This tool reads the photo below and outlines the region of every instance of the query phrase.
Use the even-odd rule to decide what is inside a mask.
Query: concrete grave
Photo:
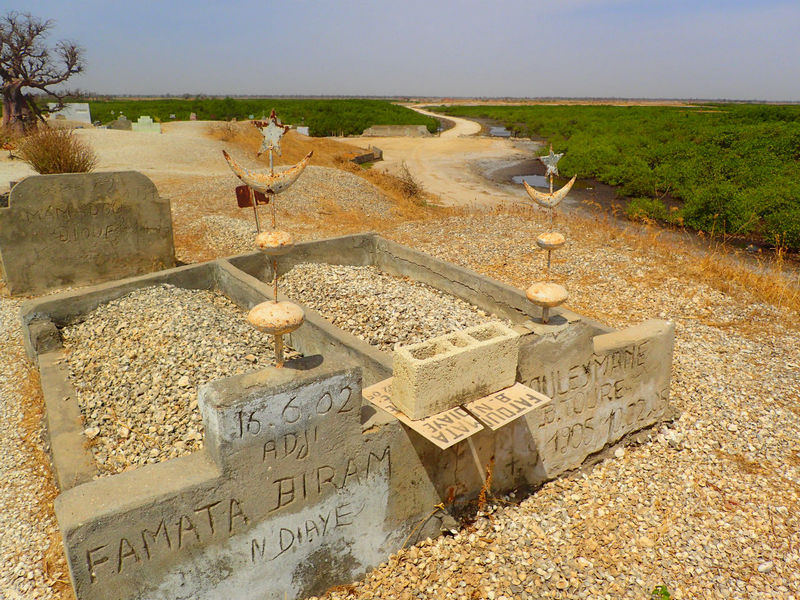
[[[58,103],[48,103],[48,109],[52,118],[57,118],[89,124],[92,123],[90,111],[90,105],[87,103],[65,103],[61,109],[58,109]]]
[[[4,278],[11,294],[20,294],[40,292],[57,287],[104,281],[174,266],[174,251],[169,200],[160,198],[154,184],[142,174],[135,172],[110,172],[104,173],[44,175],[27,177],[11,189],[8,208],[0,208],[0,259]]]
[[[132,131],[138,132],[157,133],[161,133],[161,124],[153,122],[152,118],[148,116],[140,116],[138,120],[131,124]]]
[[[120,115],[118,118],[111,122],[107,125],[107,129],[132,131],[132,124],[124,115]]]
[[[364,130],[362,135],[366,137],[429,137],[432,135],[424,125],[374,125]]]
[[[63,364],[58,329],[101,304],[135,289],[166,282],[189,288],[217,288],[245,310],[271,297],[271,264],[260,252],[173,269],[27,302],[21,307],[27,348],[40,369],[54,469],[61,492],[55,507],[78,600],[101,598],[302,598],[358,577],[400,548],[408,535],[410,544],[456,525],[452,515],[479,494],[489,462],[494,461],[492,491],[534,487],[582,464],[587,456],[671,415],[668,400],[674,325],[655,320],[617,332],[560,307],[553,309],[547,326],[541,323],[540,309],[528,303],[523,292],[371,234],[300,243],[277,264],[280,272],[301,261],[375,265],[390,274],[407,276],[457,296],[513,323],[519,346],[513,387],[412,425],[393,410],[386,380],[392,375],[392,356],[336,328],[307,306],[305,324],[290,335],[290,344],[308,357],[279,370],[272,368],[213,382],[198,391],[206,433],[204,449],[191,455],[96,479],[91,453],[85,448],[78,407]],[[419,433],[413,427],[436,428]]]

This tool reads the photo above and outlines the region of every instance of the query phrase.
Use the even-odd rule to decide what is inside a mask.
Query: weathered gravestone
[[[537,335],[524,340],[520,353],[517,377],[522,383],[554,400],[550,405],[528,417],[546,477],[551,478],[578,465],[591,454],[631,433],[669,416],[670,366],[674,340],[674,323],[666,321],[652,320],[623,330],[600,334],[579,322],[561,331],[559,335]]]
[[[362,434],[360,371],[356,368],[315,363],[317,356],[287,364],[285,369],[274,368],[207,384],[198,397],[206,429],[204,451],[75,487],[57,498],[56,508],[76,593],[81,600],[116,598],[152,599],[157,598],[297,598],[324,591],[328,586],[353,580],[386,556],[385,548],[396,547],[407,530],[391,518],[392,437]]]
[[[152,118],[148,116],[140,116],[138,120],[131,125],[134,132],[161,133],[161,124],[154,122]]]
[[[8,208],[0,208],[0,257],[4,279],[11,294],[37,293],[57,287],[105,281],[171,267],[175,265],[170,206],[169,200],[160,198],[154,184],[140,172],[121,172],[30,176],[18,183],[11,191]]]
[[[108,124],[107,129],[132,131],[132,124],[124,115],[120,115],[118,118]]]

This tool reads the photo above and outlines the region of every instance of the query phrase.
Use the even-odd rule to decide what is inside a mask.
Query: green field
[[[201,98],[185,100],[181,99],[132,100],[119,99],[89,102],[92,119],[106,124],[118,117],[121,113],[134,122],[140,115],[149,115],[155,120],[166,122],[173,120],[187,120],[193,111],[199,120],[246,120],[251,113],[256,119],[269,115],[272,108],[276,110],[281,121],[288,124],[309,126],[311,136],[346,135],[359,135],[367,128],[373,125],[425,125],[430,132],[436,132],[438,125],[437,120],[384,100],[352,99],[263,99]],[[169,119],[173,113],[176,119]]]
[[[713,104],[694,107],[533,106],[470,106],[436,107],[436,111],[456,116],[489,118],[502,122],[516,134],[544,138],[552,142],[555,152],[566,152],[558,167],[562,174],[594,179],[619,187],[619,193],[632,199],[628,208],[630,216],[644,216],[706,232],[759,237],[766,242],[800,250],[800,106],[782,105]],[[669,207],[665,200],[678,200],[677,206]]]

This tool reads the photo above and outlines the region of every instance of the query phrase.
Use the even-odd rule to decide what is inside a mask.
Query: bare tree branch
[[[53,20],[43,20],[28,13],[10,11],[0,18],[0,78],[2,78],[3,113],[3,124],[8,125],[10,120],[17,119],[24,122],[35,115],[41,117],[32,95],[23,93],[23,88],[37,89],[61,100],[63,95],[51,89],[84,70],[84,49],[75,42],[68,40],[59,41],[51,49],[44,43],[53,24]]]

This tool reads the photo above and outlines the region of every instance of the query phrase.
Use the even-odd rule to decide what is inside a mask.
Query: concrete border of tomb
[[[496,428],[485,428],[443,450],[362,398],[361,388],[389,378],[392,357],[339,330],[306,307],[306,325],[291,334],[290,344],[309,357],[282,370],[270,369],[209,383],[199,393],[206,433],[204,449],[189,456],[94,480],[94,464],[83,443],[77,404],[62,364],[58,328],[105,302],[139,288],[166,282],[189,288],[217,288],[245,309],[271,297],[271,264],[258,252],[146,275],[26,302],[21,309],[28,352],[38,361],[46,405],[46,419],[60,495],[55,506],[78,599],[173,597],[213,598],[240,592],[278,598],[307,596],[358,577],[394,551],[413,530],[412,543],[455,524],[448,511],[474,498],[482,486],[486,465],[494,458],[494,490],[537,486],[582,463],[589,456],[629,434],[671,416],[668,400],[673,337],[672,323],[654,320],[617,332],[560,307],[545,326],[523,292],[371,234],[299,243],[281,270],[303,261],[377,266],[383,270],[421,280],[512,321],[521,337],[516,380],[554,399],[522,417]],[[318,411],[330,405],[349,409],[328,421]],[[275,423],[277,436],[265,438],[260,423]],[[436,504],[455,501],[428,519]],[[330,533],[315,511],[335,525]],[[286,436],[310,441],[292,446]],[[325,440],[330,446],[315,446],[312,440]],[[247,444],[237,432],[252,434]]]

